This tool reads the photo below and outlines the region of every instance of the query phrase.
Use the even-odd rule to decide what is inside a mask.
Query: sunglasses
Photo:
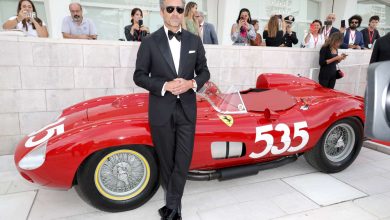
[[[182,14],[184,12],[184,8],[183,7],[175,6],[177,7],[172,6],[168,6],[167,5],[166,10],[170,15],[175,9],[176,8],[177,13]]]
[[[357,22],[353,21],[352,20],[351,24],[358,24],[358,22],[356,21]]]

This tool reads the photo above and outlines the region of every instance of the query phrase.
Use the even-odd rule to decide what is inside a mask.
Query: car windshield
[[[242,114],[247,112],[245,105],[240,94],[239,89],[233,86],[229,86],[225,88],[218,88],[215,84],[211,82],[207,82],[198,93],[206,99],[216,111],[222,114]]]

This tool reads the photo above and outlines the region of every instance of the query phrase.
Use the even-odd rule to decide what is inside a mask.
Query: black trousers
[[[183,193],[186,180],[192,157],[195,131],[195,124],[189,121],[184,112],[179,99],[178,99],[174,113],[168,123],[161,126],[151,126],[151,133],[156,152],[159,160],[160,176],[160,182],[165,192],[166,206],[170,209],[181,209],[181,200]]]
[[[324,87],[325,87],[333,89],[335,85],[336,81],[336,78],[333,78],[329,79],[319,79],[319,84],[323,86]]]

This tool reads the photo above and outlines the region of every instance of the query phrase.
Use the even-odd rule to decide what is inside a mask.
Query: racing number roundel
[[[266,145],[265,149],[261,152],[257,153],[253,152],[248,156],[255,159],[262,157],[266,155],[271,152],[271,154],[276,155],[281,154],[285,152],[295,152],[301,150],[308,143],[309,139],[309,133],[303,129],[308,127],[306,121],[299,122],[294,123],[294,134],[292,138],[301,137],[302,141],[298,146],[291,146],[291,141],[290,134],[291,132],[289,126],[283,123],[277,124],[274,129],[272,124],[263,126],[256,127],[256,134],[255,143],[261,141],[265,141]],[[281,142],[283,143],[283,147],[280,149],[276,146],[274,146],[274,137],[270,134],[266,132],[274,131],[284,132],[281,138]]]
[[[25,147],[28,148],[34,147],[39,145],[49,140],[52,136],[57,135],[64,133],[64,124],[62,123],[65,119],[65,117],[62,117],[55,122],[48,125],[39,130],[28,135],[29,138],[28,139],[25,144]],[[36,136],[34,136],[38,134],[43,131],[46,130],[46,135],[40,139],[36,140],[34,140]]]

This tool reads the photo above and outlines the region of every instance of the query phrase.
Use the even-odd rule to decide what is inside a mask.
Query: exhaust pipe
[[[200,181],[208,181],[218,179],[221,181],[226,180],[247,176],[254,175],[258,174],[259,171],[279,167],[295,161],[298,159],[298,155],[294,155],[279,159],[268,162],[256,164],[246,165],[228,168],[223,169],[210,172],[200,171],[197,172],[193,171],[188,172],[187,180]]]

